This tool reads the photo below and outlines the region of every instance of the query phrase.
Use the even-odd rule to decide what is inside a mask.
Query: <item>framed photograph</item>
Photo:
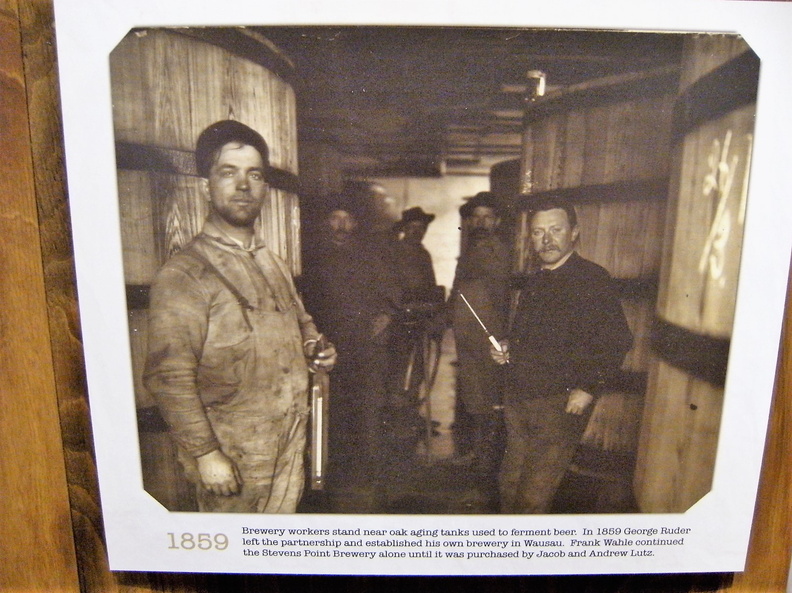
[[[788,184],[782,165],[792,153],[783,103],[790,42],[784,28],[792,13],[782,2],[707,2],[652,8],[616,2],[593,6],[562,2],[521,12],[498,1],[485,12],[470,3],[449,2],[409,7],[264,7],[234,0],[221,6],[58,0],[55,6],[69,192],[92,425],[111,570],[290,574],[501,575],[734,572],[745,562],[775,374],[790,255]]]

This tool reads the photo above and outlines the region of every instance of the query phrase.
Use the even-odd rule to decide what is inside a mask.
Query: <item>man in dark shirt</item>
[[[394,245],[394,257],[397,268],[405,302],[433,302],[437,300],[436,289],[436,279],[431,256],[428,250],[423,246],[422,242],[430,224],[434,219],[436,215],[426,213],[419,207],[414,207],[403,211],[401,220],[394,225],[394,229],[397,233],[399,238]]]
[[[632,337],[608,272],[598,265],[583,258],[574,251],[579,234],[575,209],[559,199],[550,199],[536,205],[530,219],[530,242],[540,270],[528,276],[522,288],[510,339],[502,343],[503,353],[491,349],[494,360],[502,365],[508,361],[505,406],[507,445],[500,473],[501,511],[505,513],[547,513],[556,491],[573,457],[587,423],[595,398],[607,388],[609,382],[618,371],[632,342]]]
[[[437,285],[431,254],[421,243],[435,215],[424,212],[421,207],[413,207],[403,211],[401,219],[393,227],[398,240],[393,243],[393,260],[398,274],[402,295],[402,310],[395,324],[390,350],[391,362],[391,400],[390,421],[391,435],[402,450],[409,449],[423,433],[425,422],[418,412],[421,404],[419,389],[421,382],[428,379],[429,367],[423,359],[424,341],[427,337],[434,338],[439,349],[441,336],[429,334],[433,328],[432,319],[441,311],[445,298],[444,289]]]

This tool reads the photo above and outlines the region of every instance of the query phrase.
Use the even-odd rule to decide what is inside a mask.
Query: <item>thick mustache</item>
[[[558,251],[560,250],[558,246],[554,245],[548,245],[543,247],[539,250],[541,254],[543,252],[554,251]]]

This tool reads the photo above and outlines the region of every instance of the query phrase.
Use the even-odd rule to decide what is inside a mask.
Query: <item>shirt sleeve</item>
[[[576,381],[575,386],[595,396],[601,395],[619,372],[625,357],[632,345],[632,335],[627,323],[626,318],[610,277],[604,275],[589,283],[587,288],[584,309],[585,322],[578,325],[580,330],[579,353],[574,362]]]
[[[176,442],[188,453],[196,457],[206,454],[220,447],[206,415],[197,388],[197,369],[207,332],[209,301],[208,295],[194,277],[181,268],[166,265],[157,276],[150,293],[148,351],[144,371],[144,384],[155,400]]]

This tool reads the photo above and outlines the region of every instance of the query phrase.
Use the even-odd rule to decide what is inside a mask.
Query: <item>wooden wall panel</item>
[[[774,401],[771,409],[760,484],[752,529],[752,534],[745,571],[735,576],[733,586],[727,590],[731,593],[785,592],[792,545],[792,458],[790,454],[790,440],[792,436],[792,289],[788,288],[786,311]]]
[[[786,325],[775,398],[747,568],[738,575],[627,575],[583,577],[387,579],[373,578],[282,577],[262,575],[208,575],[153,573],[112,573],[107,571],[87,408],[63,170],[51,0],[29,0],[19,6],[12,0],[0,0],[0,88],[2,117],[7,110],[24,119],[31,112],[29,132],[17,119],[14,153],[3,144],[0,214],[4,240],[0,273],[0,358],[2,362],[1,387],[0,441],[3,519],[0,523],[0,590],[49,593],[59,591],[147,593],[152,592],[279,591],[336,589],[358,592],[412,590],[418,593],[481,591],[515,592],[662,592],[783,593],[789,568],[792,467],[788,446],[792,423],[792,330]],[[25,52],[24,78],[20,69],[5,70],[11,58],[20,56],[18,24]],[[73,546],[66,514],[71,503]],[[62,473],[66,459],[69,498]],[[50,344],[45,342],[49,322]],[[61,431],[56,424],[60,412]],[[792,319],[789,307],[785,319]]]
[[[0,255],[0,509],[0,590],[24,590],[32,581],[46,591],[77,591],[77,570],[72,539],[66,481],[54,388],[53,362],[48,340],[48,323],[34,188],[32,144],[28,129],[29,111],[20,40],[18,6],[5,0],[0,3],[0,178],[0,236],[4,237]]]

